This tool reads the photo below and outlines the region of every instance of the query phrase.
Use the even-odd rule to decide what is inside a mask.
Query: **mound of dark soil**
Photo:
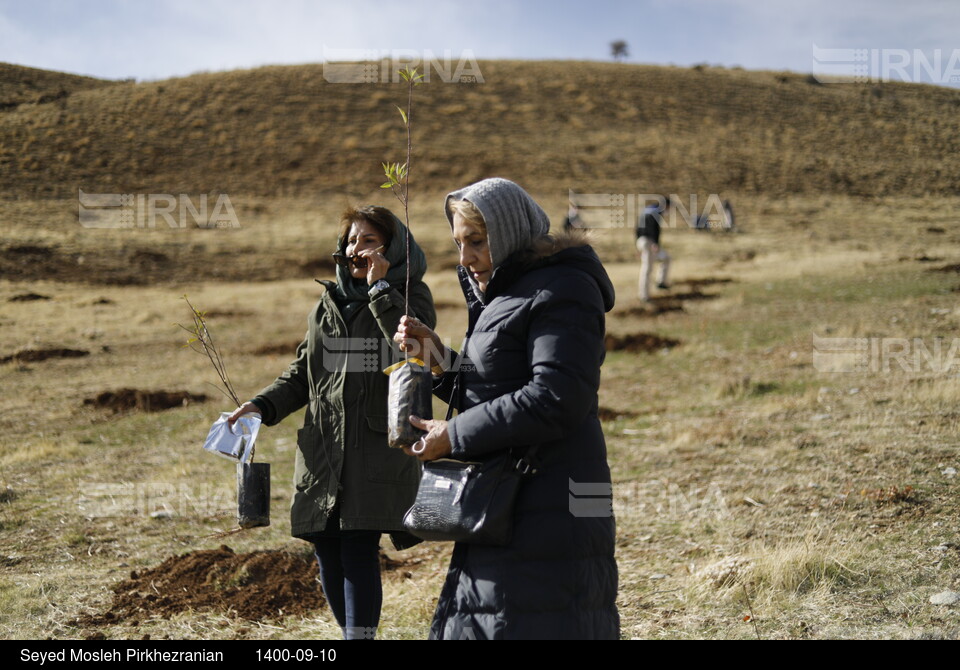
[[[671,348],[679,345],[680,341],[675,339],[663,337],[648,333],[638,333],[622,336],[608,334],[605,339],[606,351],[625,351],[635,353],[651,353],[667,348]]]
[[[118,286],[144,285],[168,282],[219,280],[254,281],[272,281],[294,277],[333,276],[333,261],[322,261],[312,264],[286,258],[279,260],[271,255],[252,255],[243,262],[224,262],[222,258],[212,256],[205,249],[172,239],[157,242],[165,248],[163,252],[152,249],[125,247],[109,253],[103,253],[75,246],[18,245],[0,248],[0,278],[18,281],[53,281]]]
[[[111,410],[115,412],[134,410],[151,412],[186,406],[191,403],[203,403],[209,398],[203,394],[194,394],[184,391],[152,391],[133,389],[121,389],[116,391],[105,391],[92,398],[85,399],[83,404]]]
[[[166,254],[142,249],[139,249],[132,252],[131,259],[135,264],[143,266],[162,266],[169,265],[171,260]]]
[[[602,406],[598,408],[598,416],[601,421],[611,421],[622,417],[625,418],[634,418],[639,415],[637,412],[628,410],[616,410]]]
[[[683,280],[676,283],[681,284],[687,284],[693,292],[703,287],[711,285],[732,283],[734,281],[732,278],[716,277],[704,277],[702,278],[694,278]]]
[[[690,290],[686,292],[673,292],[668,295],[655,297],[651,299],[651,303],[656,304],[673,304],[677,302],[690,301],[712,300],[720,296],[719,294],[711,293],[704,293],[699,290],[698,286],[692,285]]]
[[[652,297],[649,301],[622,309],[615,310],[613,314],[619,316],[650,317],[670,312],[684,311],[684,302],[710,300],[720,296],[715,293],[704,293],[701,289],[707,286],[730,283],[735,281],[729,278],[705,277],[676,281],[678,286],[683,285],[689,287],[686,291],[671,290],[667,293]]]
[[[13,245],[6,248],[6,254],[10,256],[30,256],[49,257],[55,253],[55,248],[38,245]]]
[[[51,297],[35,293],[26,293],[12,296],[7,300],[10,302],[26,302],[44,300],[51,300]]]
[[[248,310],[234,309],[212,309],[204,312],[204,318],[237,318],[254,316],[254,312]]]
[[[8,356],[0,357],[0,363],[15,362],[36,362],[46,360],[52,358],[75,358],[88,356],[90,352],[83,350],[77,350],[65,348],[49,348],[47,349],[25,349]]]
[[[290,615],[302,616],[323,607],[325,602],[319,582],[316,562],[307,556],[277,551],[259,551],[237,555],[229,546],[223,545],[218,549],[197,551],[169,558],[155,568],[132,572],[129,578],[116,585],[110,608],[102,614],[84,617],[77,622],[81,625],[97,625],[132,624],[159,616],[166,618],[187,611],[215,611],[254,621],[277,618]]]
[[[151,277],[170,277],[169,259],[165,263],[160,254],[135,250],[121,254],[85,254],[77,250],[62,249],[58,246],[26,245],[8,246],[0,255],[0,278],[14,279],[24,281],[40,280],[71,281],[120,285],[133,285],[147,283]]]
[[[684,312],[682,302],[668,297],[656,297],[645,303],[637,304],[621,309],[616,309],[612,312],[612,316],[629,317],[649,317],[671,312]]]
[[[284,343],[274,343],[261,345],[251,352],[255,355],[274,355],[291,356],[295,355],[297,348],[301,343],[301,339]]]

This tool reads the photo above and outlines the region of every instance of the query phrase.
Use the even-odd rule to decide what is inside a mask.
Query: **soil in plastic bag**
[[[270,526],[270,463],[237,463],[237,494],[238,510],[237,514],[239,527],[243,529]]]
[[[388,443],[390,447],[402,448],[411,446],[427,433],[415,427],[408,421],[411,414],[426,419],[432,419],[432,392],[433,382],[430,370],[414,361],[407,361],[392,372],[389,377],[388,404]]]

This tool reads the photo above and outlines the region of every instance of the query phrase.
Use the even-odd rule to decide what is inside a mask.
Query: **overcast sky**
[[[874,76],[911,80],[960,85],[960,2],[953,0],[497,0],[467,2],[456,0],[386,2],[381,0],[0,0],[0,61],[107,78],[159,79],[198,72],[248,68],[267,64],[320,63],[347,49],[385,54],[399,49],[484,59],[547,59],[610,60],[610,41],[621,39],[628,43],[628,62],[685,65],[705,63],[756,69],[853,73],[854,52],[814,53],[813,49],[864,49],[856,62]]]

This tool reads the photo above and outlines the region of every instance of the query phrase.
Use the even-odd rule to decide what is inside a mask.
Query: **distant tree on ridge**
[[[611,53],[615,61],[619,62],[628,56],[628,45],[626,41],[622,40],[617,40],[610,43]]]

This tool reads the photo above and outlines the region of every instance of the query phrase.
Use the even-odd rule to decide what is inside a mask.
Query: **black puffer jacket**
[[[485,292],[486,305],[477,299],[462,267],[459,272],[471,316],[456,402],[460,412],[448,425],[454,459],[481,460],[504,448],[538,444],[538,474],[524,481],[516,508],[514,536],[510,545],[503,547],[457,544],[431,629],[432,639],[555,639],[618,638],[619,620],[616,604],[618,573],[614,557],[615,527],[613,516],[583,516],[571,502],[573,484],[594,484],[601,490],[611,482],[604,440],[597,414],[600,367],[604,357],[604,314],[613,307],[614,288],[593,249],[575,240],[547,244],[538,240],[539,252],[519,252],[496,269]],[[447,373],[435,391],[443,397],[451,395],[455,373]]]

